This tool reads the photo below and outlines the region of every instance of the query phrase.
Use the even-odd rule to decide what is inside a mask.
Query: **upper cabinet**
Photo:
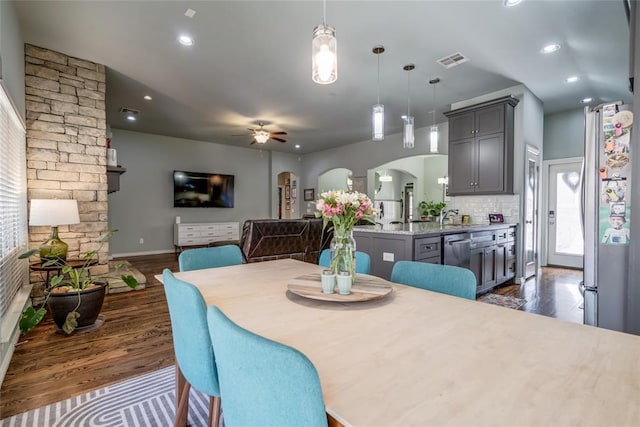
[[[515,98],[509,96],[445,113],[449,120],[449,194],[454,196],[458,195],[485,194],[513,194],[514,109],[518,102]]]

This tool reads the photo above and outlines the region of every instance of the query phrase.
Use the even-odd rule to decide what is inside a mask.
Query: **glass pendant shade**
[[[322,24],[315,27],[313,31],[312,48],[312,80],[319,84],[331,84],[337,80],[337,41],[334,27]]]
[[[414,133],[414,116],[403,116],[403,148],[414,148],[414,142],[415,138]]]
[[[379,141],[384,140],[384,105],[380,104],[373,105],[372,116],[372,121],[373,125],[372,130],[372,141]]]
[[[438,151],[438,130],[437,126],[431,126],[430,131],[430,152],[433,153],[437,153]]]

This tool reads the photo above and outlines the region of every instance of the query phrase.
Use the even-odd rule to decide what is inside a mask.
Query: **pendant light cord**
[[[435,82],[433,85],[433,119],[432,126],[435,126],[435,121],[436,103],[436,91]]]
[[[379,64],[380,54],[375,55],[377,56],[377,104],[380,104],[379,90],[380,72]]]
[[[323,0],[323,25],[327,26],[326,25],[326,0]]]
[[[407,71],[408,75],[408,111],[407,115],[409,118],[410,114],[410,71],[412,70],[409,70]]]

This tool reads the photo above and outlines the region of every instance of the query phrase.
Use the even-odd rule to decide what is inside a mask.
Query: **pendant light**
[[[428,82],[433,86],[433,118],[432,125],[430,129],[430,153],[438,153],[438,139],[439,135],[438,133],[438,129],[435,123],[436,105],[436,84],[440,83],[440,78],[434,78]]]
[[[410,71],[416,68],[414,64],[407,64],[402,68],[407,71],[408,81],[408,107],[406,116],[402,116],[403,122],[403,148],[408,149],[414,148],[414,118],[410,114]]]
[[[323,23],[315,27],[313,31],[312,48],[312,80],[319,84],[331,84],[337,80],[337,40],[335,34],[335,28],[326,24],[326,0],[323,0]]]
[[[379,85],[380,69],[379,64],[380,54],[386,51],[382,45],[379,45],[374,47],[372,51],[377,57],[377,104],[373,106],[372,113],[372,141],[379,141],[384,140],[384,105],[380,104],[379,89]]]

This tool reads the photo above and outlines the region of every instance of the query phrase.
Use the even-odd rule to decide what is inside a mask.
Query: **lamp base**
[[[49,260],[55,260],[66,261],[68,250],[68,244],[59,239],[58,234],[58,227],[53,225],[50,238],[39,247],[39,253],[40,259],[44,261]]]

